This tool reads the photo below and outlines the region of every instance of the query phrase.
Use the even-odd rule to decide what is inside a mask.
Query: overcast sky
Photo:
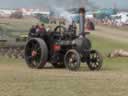
[[[70,0],[4,0],[0,0],[0,8],[24,8],[22,7],[29,8],[35,7],[37,8],[38,6],[42,7],[40,6],[44,4],[45,5],[49,3],[53,5],[57,3],[57,1],[58,1],[58,5],[65,4],[66,6],[68,3],[66,4],[65,1],[70,2]],[[98,6],[102,7],[103,8],[113,8],[111,7],[116,6],[118,8],[128,9],[128,5],[126,4],[128,4],[128,0],[88,0],[90,1],[97,5]],[[78,0],[74,0],[77,2],[78,2]],[[55,1],[56,1],[56,3],[52,3]]]

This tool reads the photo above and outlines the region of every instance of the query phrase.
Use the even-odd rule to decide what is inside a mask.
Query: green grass
[[[127,62],[128,64],[128,58],[119,57],[117,58],[107,58],[108,53],[109,53],[115,50],[116,49],[122,49],[126,50],[128,49],[128,45],[126,44],[121,43],[117,41],[118,42],[106,39],[100,37],[100,38],[94,35],[92,37],[91,35],[92,47],[92,48],[98,50],[103,55],[104,59],[104,63],[103,70],[113,70],[117,71],[122,70],[127,71],[128,67]]]
[[[33,24],[37,24],[41,22],[40,21],[34,18],[24,18],[22,19],[0,19],[0,26],[4,27],[3,28],[3,29],[8,30],[17,30],[15,31],[20,30],[18,31],[23,30],[29,30],[29,29]],[[22,26],[22,27],[21,28],[21,26]]]
[[[107,39],[100,37],[98,37],[94,35],[92,36],[90,36],[92,43],[92,47],[95,49],[97,49],[103,53],[107,53],[112,51],[116,49],[126,49],[124,50],[128,49],[128,45],[123,43],[120,43],[120,42]]]

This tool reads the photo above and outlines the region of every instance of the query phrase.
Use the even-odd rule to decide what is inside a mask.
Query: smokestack
[[[79,24],[79,28],[80,34],[84,33],[85,31],[85,8],[79,8],[79,13],[80,17],[79,15],[80,19]]]

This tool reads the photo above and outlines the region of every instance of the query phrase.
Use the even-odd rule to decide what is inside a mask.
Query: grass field
[[[128,74],[127,76],[128,70],[128,58],[114,58],[110,59],[106,57],[107,54],[113,50],[123,48],[121,49],[126,49],[128,48],[128,44],[120,42],[99,36],[92,34],[90,37],[92,42],[92,46],[93,48],[98,50],[103,54],[104,58],[104,63],[103,67],[100,71],[96,72],[97,71],[91,72],[85,64],[82,64],[81,68],[79,72],[71,72],[65,69],[55,69],[51,66],[45,68],[41,70],[29,69],[25,63],[24,60],[9,59],[8,57],[0,57],[0,96],[128,96]]]
[[[104,58],[104,64],[102,70],[98,72],[92,72],[86,67],[88,66],[82,65],[82,66],[79,72],[69,72],[68,70],[62,69],[55,69],[51,67],[50,67],[40,70],[29,69],[26,65],[24,61],[25,60],[19,60],[0,57],[1,62],[0,63],[0,92],[1,96],[127,96],[128,94],[128,78],[127,74],[128,70],[128,59],[126,58],[114,58],[112,59]],[[115,48],[120,48],[120,46],[123,48],[128,48],[128,46],[123,44],[119,44],[108,40],[107,41],[101,38],[97,38],[96,36],[92,36],[91,38],[93,42],[93,47],[99,50],[103,53],[105,53],[114,49]]]
[[[9,30],[29,30],[30,27],[34,24],[38,24],[39,22],[40,21],[34,18],[30,18],[16,19],[5,19],[7,18],[3,19],[5,18],[0,18],[0,27],[1,25],[4,29]]]

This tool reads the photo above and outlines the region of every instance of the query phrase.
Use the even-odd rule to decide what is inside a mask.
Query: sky
[[[118,8],[128,9],[128,0],[89,0],[92,1],[97,5],[98,5],[103,8],[106,7],[110,7],[108,8],[112,7],[111,8],[114,6]]]
[[[73,0],[0,0],[1,4],[0,2],[0,8],[25,8],[23,7],[28,8],[37,8],[42,6],[43,5],[51,5],[49,6],[53,5],[60,6],[70,4],[69,2],[73,1]],[[113,8],[113,6],[117,7],[118,8],[124,9],[128,9],[127,3],[128,5],[128,0],[88,0],[97,6],[98,6],[102,8]],[[73,6],[74,5],[78,3],[75,3],[79,1],[80,0],[74,0],[74,2]],[[68,3],[65,3],[66,2]]]

